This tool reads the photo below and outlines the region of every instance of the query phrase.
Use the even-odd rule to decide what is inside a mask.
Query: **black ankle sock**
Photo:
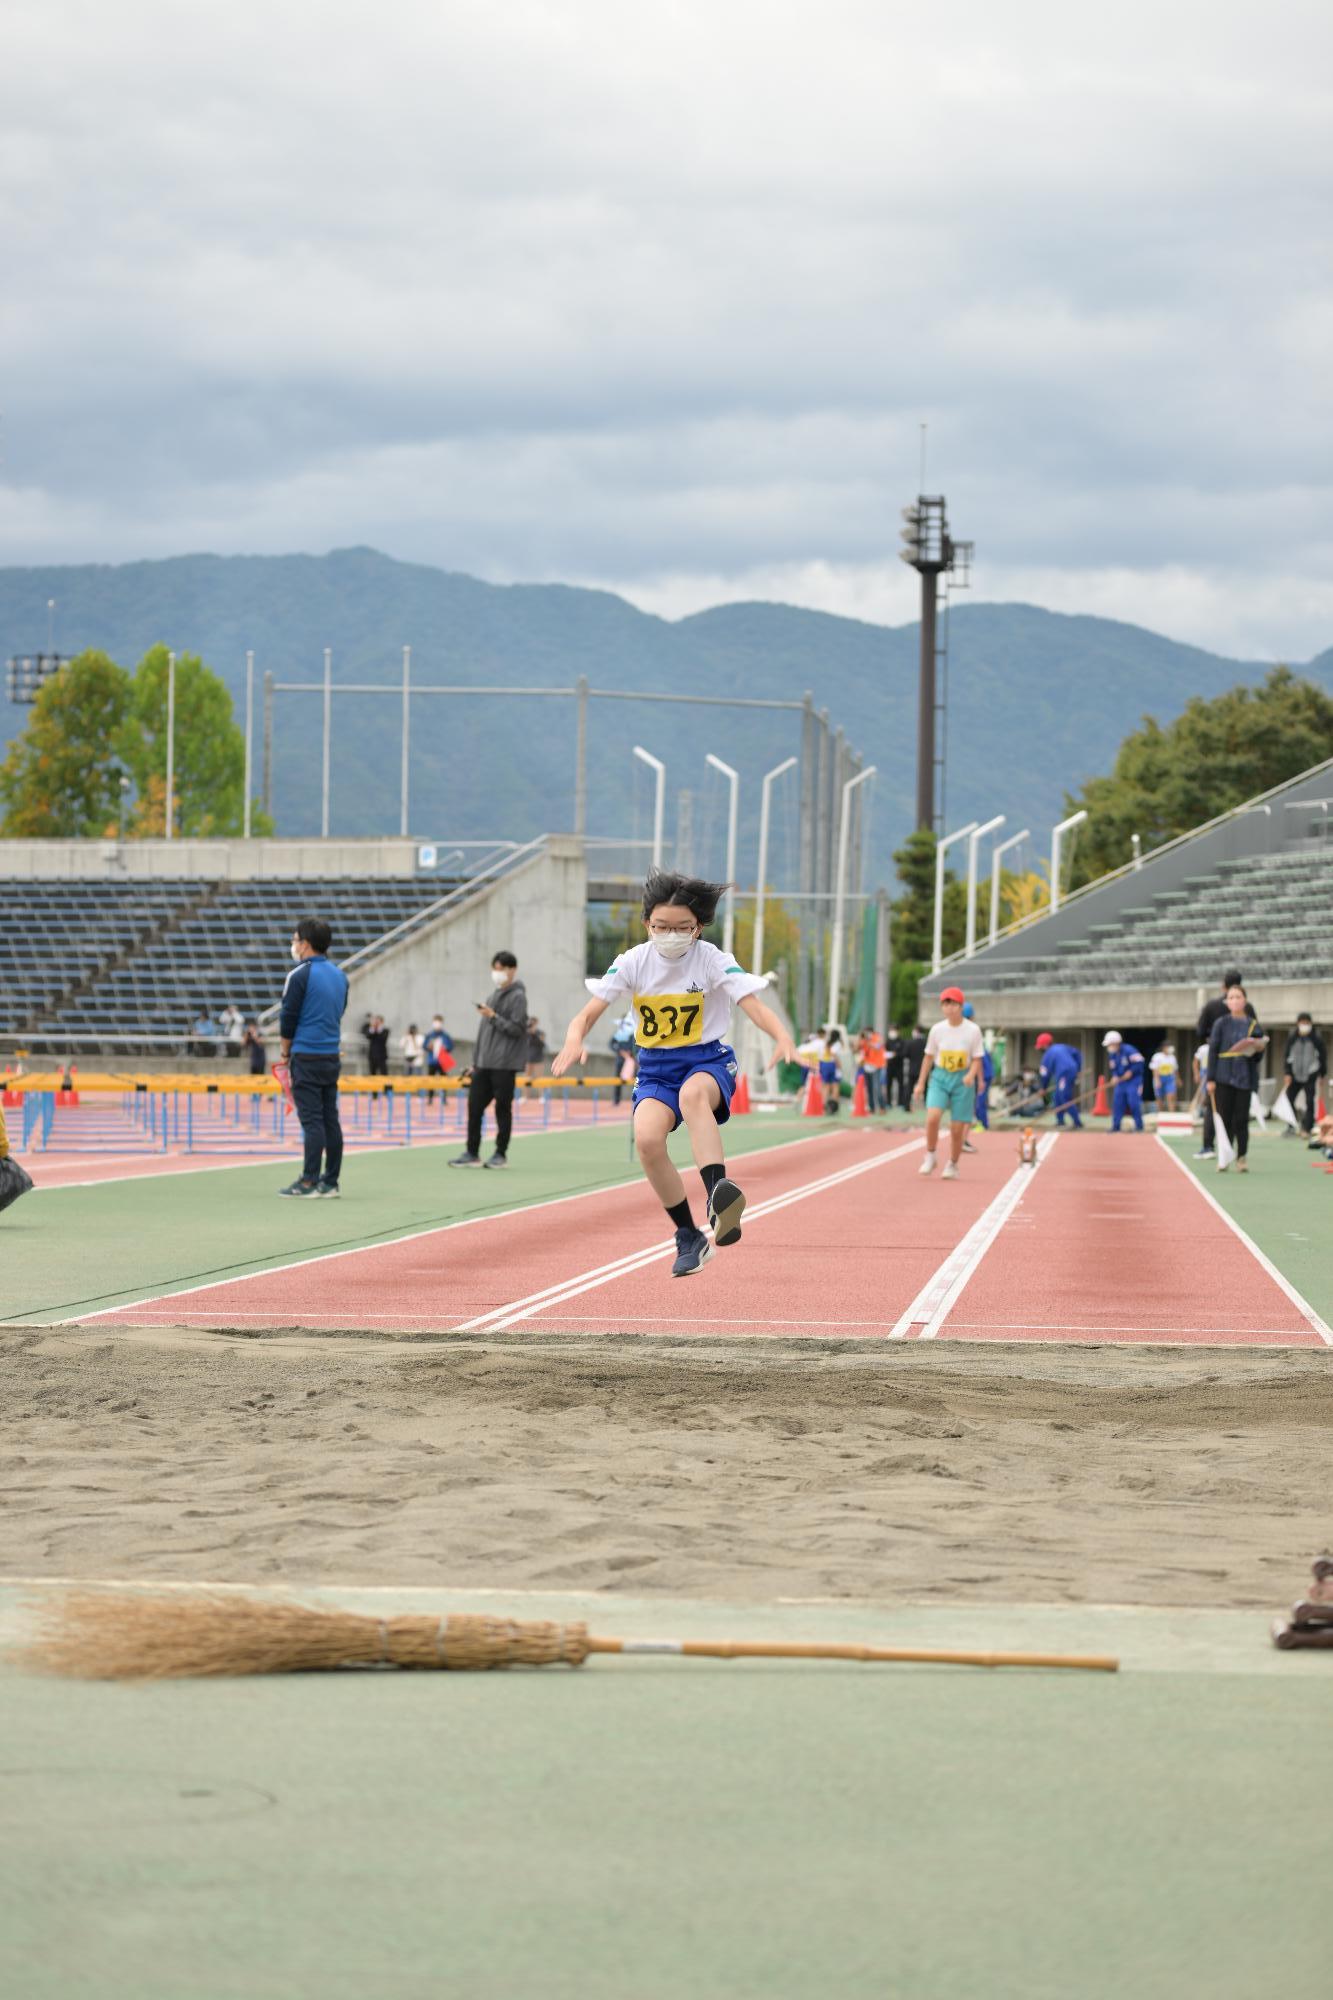
[[[688,1198],[678,1204],[668,1207],[666,1211],[675,1228],[694,1228],[693,1220]]]
[[[725,1167],[721,1164],[709,1164],[700,1168],[700,1173],[706,1193],[710,1195],[716,1186],[725,1176]]]

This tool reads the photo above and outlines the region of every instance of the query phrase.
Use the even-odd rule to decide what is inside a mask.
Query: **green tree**
[[[242,832],[244,799],[244,738],[234,719],[230,694],[221,679],[192,654],[178,654],[175,667],[174,759],[175,830],[178,835],[235,836]],[[169,655],[161,644],[146,654],[134,674],[126,720],[120,735],[121,755],[135,782],[137,795],[132,832],[137,836],[162,836],[166,823],[166,770]],[[258,814],[255,831],[271,831],[268,820]]]
[[[1066,797],[1067,811],[1086,808],[1090,820],[1081,827],[1071,869],[1071,887],[1093,879],[1131,860],[1133,834],[1140,835],[1143,853],[1284,782],[1333,754],[1333,696],[1281,666],[1274,668],[1259,688],[1237,687],[1209,701],[1197,696],[1166,729],[1150,716],[1121,743],[1111,774],[1089,780],[1077,798]]]
[[[122,799],[122,767],[117,748],[130,704],[131,681],[122,668],[100,651],[88,650],[66,663],[40,690],[24,731],[15,739],[0,772],[0,797],[6,810],[1,829],[9,838],[98,837],[115,832]]]
[[[894,959],[929,961],[933,948],[936,855],[937,837],[932,830],[917,828],[892,856],[904,891],[891,905],[891,938]],[[941,950],[946,955],[962,948],[966,934],[966,890],[964,884],[946,867]]]

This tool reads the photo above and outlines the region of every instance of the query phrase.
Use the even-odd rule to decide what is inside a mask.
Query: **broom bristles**
[[[49,1674],[102,1680],[154,1680],[170,1678],[243,1676],[379,1665],[421,1669],[489,1669],[514,1665],[583,1664],[589,1652],[586,1626],[466,1615],[374,1617],[340,1610],[212,1592],[172,1595],[84,1590],[64,1593],[39,1611],[37,1636],[15,1654],[27,1668]]]

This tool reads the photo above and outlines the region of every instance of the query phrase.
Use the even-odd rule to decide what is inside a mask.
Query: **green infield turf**
[[[1333,1324],[1333,1260],[1328,1251],[1333,1238],[1333,1175],[1324,1174],[1322,1155],[1308,1151],[1304,1139],[1283,1140],[1271,1119],[1266,1133],[1251,1133],[1250,1171],[1218,1173],[1216,1160],[1196,1160],[1193,1156],[1200,1142],[1195,1134],[1165,1140],[1199,1182],[1326,1322]]]
[[[1329,1987],[1323,1907],[1333,1766],[1330,1660],[1274,1654],[1253,1615],[989,1607],[964,1611],[775,1608],[488,1598],[480,1609],[591,1619],[597,1631],[874,1638],[887,1643],[1122,1646],[1120,1675],[639,1659],[487,1676],[368,1673],[132,1687],[47,1682],[6,1671],[0,1685],[9,1726],[0,1818],[0,1980],[21,2000],[269,2000],[542,1994],[544,2000],[1052,2000],[1249,2000],[1275,1989],[1289,2000],[1322,2000]],[[441,1609],[444,1598],[366,1594],[359,1609]]]
[[[39,1188],[0,1216],[4,1276],[0,1324],[50,1321],[343,1249],[359,1248],[462,1220],[607,1187],[640,1177],[629,1151],[629,1127],[624,1123],[553,1129],[515,1140],[506,1172],[450,1172],[445,1164],[459,1142],[348,1154],[339,1202],[292,1202],[276,1198],[300,1166],[286,1159],[252,1167],[138,1176],[79,1187],[41,1189],[41,1156],[28,1161]],[[831,1128],[788,1115],[755,1114],[729,1127],[728,1150],[732,1158],[793,1141],[814,1142]],[[688,1136],[683,1129],[672,1138],[673,1153],[688,1160]]]

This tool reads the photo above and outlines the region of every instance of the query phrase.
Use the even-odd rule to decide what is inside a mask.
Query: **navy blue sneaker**
[[[448,1167],[471,1168],[480,1168],[483,1164],[480,1156],[465,1152],[459,1156],[451,1159],[447,1162]]]
[[[708,1197],[707,1214],[716,1245],[720,1247],[728,1247],[742,1239],[740,1222],[746,1203],[746,1198],[738,1185],[725,1176],[716,1183]]]
[[[672,1267],[671,1276],[680,1277],[696,1274],[714,1253],[714,1246],[704,1231],[691,1227],[676,1229],[677,1255]]]
[[[277,1192],[280,1196],[295,1198],[316,1198],[320,1192],[317,1182],[302,1177]]]
[[[322,1175],[316,1186],[316,1193],[321,1198],[340,1198],[340,1188],[338,1183]]]

